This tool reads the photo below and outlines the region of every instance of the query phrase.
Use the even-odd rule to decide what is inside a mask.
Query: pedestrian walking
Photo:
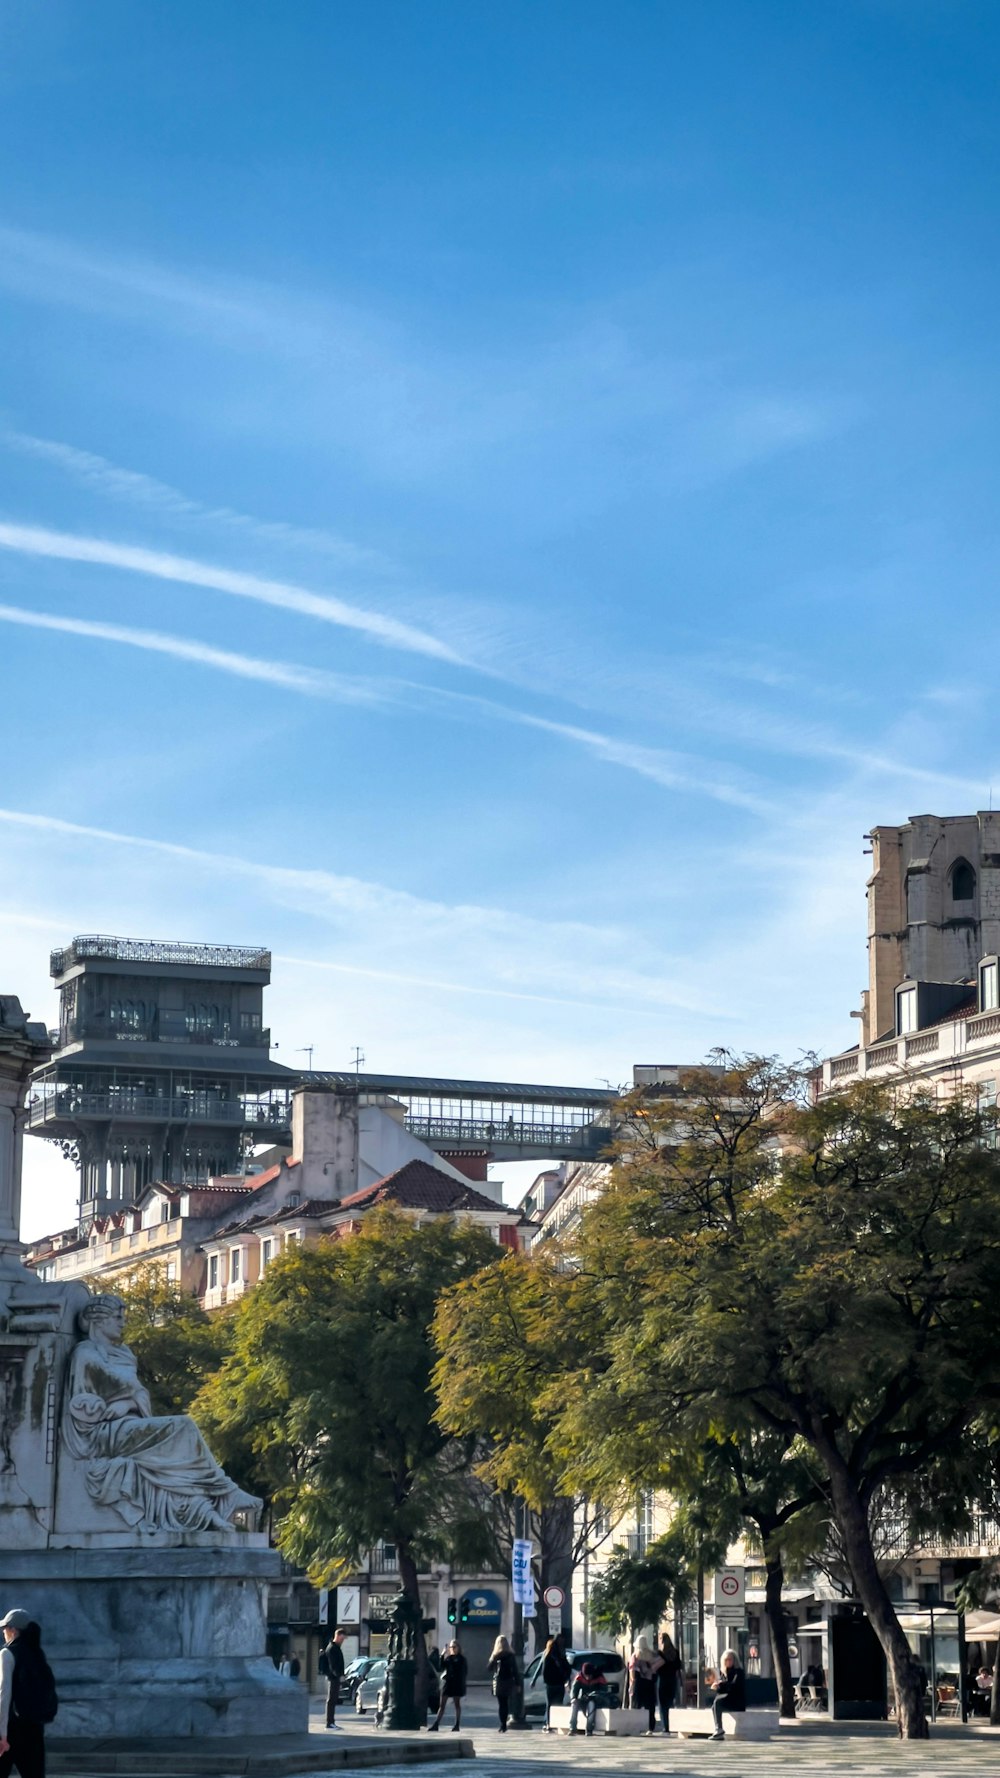
[[[564,1703],[566,1687],[571,1677],[571,1668],[563,1647],[561,1637],[557,1635],[548,1639],[543,1657],[542,1678],[546,1693],[546,1705],[543,1732],[552,1733],[551,1711],[554,1706],[560,1706]]]
[[[4,1643],[0,1656],[0,1778],[7,1778],[15,1767],[21,1778],[45,1778],[44,1727],[55,1719],[58,1703],[53,1675],[41,1647],[39,1626],[25,1610],[13,1609],[0,1622]]]
[[[325,1727],[329,1730],[336,1730],[340,1727],[335,1720],[336,1708],[340,1700],[340,1690],[345,1671],[345,1663],[342,1646],[346,1635],[344,1627],[338,1627],[330,1641],[322,1652],[326,1662],[327,1682],[326,1717]]]
[[[645,1709],[648,1714],[647,1735],[655,1734],[657,1695],[657,1676],[662,1663],[661,1657],[650,1645],[646,1637],[642,1635],[629,1663],[630,1687],[630,1701],[632,1709]]]
[[[493,1693],[497,1701],[500,1733],[506,1732],[510,1709],[511,1698],[517,1687],[519,1678],[516,1660],[506,1637],[499,1635],[496,1639],[489,1662]]]
[[[454,1702],[455,1716],[452,1732],[458,1731],[461,1723],[461,1700],[466,1695],[468,1670],[467,1663],[457,1640],[453,1639],[448,1645],[441,1663],[441,1696],[436,1718],[429,1726],[428,1732],[437,1732],[449,1699]]]
[[[665,1736],[670,1734],[670,1710],[676,1699],[678,1680],[682,1670],[682,1663],[676,1647],[668,1633],[662,1632],[660,1639],[659,1651],[662,1664],[656,1675],[657,1696],[661,1726]]]
[[[716,1727],[711,1740],[725,1740],[725,1732],[722,1726],[722,1712],[741,1713],[746,1709],[745,1676],[734,1650],[728,1648],[722,1655],[722,1671],[713,1688],[715,1695],[711,1704]]]

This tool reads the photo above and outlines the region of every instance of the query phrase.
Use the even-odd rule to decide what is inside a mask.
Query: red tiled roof
[[[225,1224],[215,1231],[215,1238],[252,1231],[279,1222],[301,1218],[315,1219],[339,1208],[338,1201],[327,1199],[307,1199],[294,1206],[287,1206],[271,1211],[260,1211],[250,1216]]]
[[[415,1159],[382,1179],[344,1198],[341,1202],[341,1208],[368,1208],[379,1202],[394,1202],[408,1208],[419,1208],[441,1212],[462,1209],[505,1213],[506,1207],[420,1159]]]

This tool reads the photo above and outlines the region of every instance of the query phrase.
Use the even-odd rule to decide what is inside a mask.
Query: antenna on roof
[[[312,1059],[315,1045],[309,1044],[310,1045],[300,1047],[295,1053],[306,1053],[308,1058],[308,1069],[312,1071]]]
[[[355,1045],[353,1052],[354,1057],[355,1073],[359,1074],[362,1066],[365,1061],[365,1056],[360,1046]]]

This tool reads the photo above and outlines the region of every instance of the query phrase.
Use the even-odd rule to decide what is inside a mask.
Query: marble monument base
[[[41,1624],[43,1645],[55,1675],[60,1710],[46,1737],[53,1746],[83,1740],[253,1736],[258,1742],[307,1733],[309,1701],[305,1687],[279,1674],[265,1653],[267,1583],[281,1572],[280,1556],[266,1548],[170,1547],[166,1537],[150,1547],[0,1551],[0,1613],[20,1606]]]

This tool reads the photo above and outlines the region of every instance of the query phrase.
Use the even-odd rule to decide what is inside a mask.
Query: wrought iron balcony
[[[174,1123],[223,1124],[275,1131],[288,1129],[289,1111],[280,1100],[268,1105],[248,1104],[239,1099],[226,1100],[210,1095],[189,1096],[160,1094],[147,1095],[123,1091],[88,1092],[71,1088],[60,1088],[54,1093],[47,1093],[29,1101],[27,1122],[30,1128],[39,1129],[49,1124],[61,1124],[89,1119],[160,1124]]]
[[[229,968],[241,970],[271,970],[271,952],[263,948],[170,941],[135,940],[107,935],[82,935],[74,938],[68,946],[53,950],[50,955],[50,973],[55,977],[77,964],[90,960],[98,960],[138,964],[194,965],[213,968]]]

